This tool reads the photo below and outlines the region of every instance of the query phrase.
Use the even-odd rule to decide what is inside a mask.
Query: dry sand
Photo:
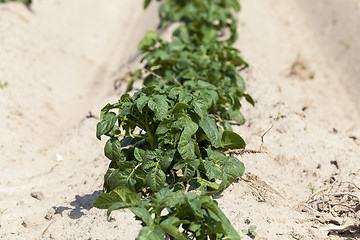
[[[0,239],[135,239],[140,226],[128,211],[117,211],[108,222],[105,211],[92,208],[91,203],[101,192],[103,177],[109,161],[103,156],[103,143],[95,139],[95,128],[101,107],[117,99],[126,85],[127,73],[137,67],[138,55],[136,46],[146,30],[155,29],[158,21],[156,4],[146,11],[142,11],[142,1],[90,0],[85,1],[55,0],[35,0],[31,11],[18,3],[0,4],[0,83],[8,83],[0,92],[0,154]],[[242,0],[243,9],[239,16],[239,41],[235,43],[251,66],[244,74],[249,92],[257,102],[254,108],[244,102],[243,111],[248,123],[235,129],[247,140],[249,151],[236,154],[244,162],[247,170],[244,178],[234,184],[218,199],[219,205],[239,232],[251,225],[257,225],[257,239],[359,239],[360,209],[360,190],[355,186],[360,186],[360,116],[358,111],[360,38],[357,18],[360,14],[359,0],[335,1],[318,0],[315,6],[312,1],[290,0]],[[242,233],[243,239],[251,239]]]

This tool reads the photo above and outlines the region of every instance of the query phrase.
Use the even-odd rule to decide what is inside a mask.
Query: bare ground
[[[100,108],[108,102],[116,101],[124,88],[127,72],[137,66],[136,46],[146,30],[155,28],[157,24],[156,4],[144,13],[141,6],[143,1],[112,1],[89,0],[81,3],[68,0],[34,1],[33,12],[16,3],[0,5],[0,83],[8,85],[0,89],[1,132],[0,141],[0,239],[135,239],[140,226],[128,211],[117,211],[108,222],[105,211],[92,208],[91,203],[100,192],[108,161],[103,155],[103,143],[95,139],[95,128]],[[256,101],[255,108],[244,102],[243,111],[248,123],[235,128],[248,142],[247,151],[235,154],[246,164],[246,175],[226,191],[218,200],[220,206],[238,231],[256,225],[257,239],[359,239],[360,209],[360,116],[357,110],[358,72],[359,41],[358,24],[351,16],[360,14],[358,1],[339,2],[319,0],[315,6],[309,1],[286,0],[256,1],[243,0],[239,20],[239,40],[236,44],[251,67],[243,73],[250,93]],[[344,37],[334,43],[333,38],[338,31]],[[341,23],[345,21],[347,30],[333,22]],[[242,233],[243,239],[251,239]]]

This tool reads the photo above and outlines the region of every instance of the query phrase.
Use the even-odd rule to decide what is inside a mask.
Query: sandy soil
[[[0,4],[0,84],[9,83],[0,90],[0,152],[0,239],[135,239],[140,226],[128,211],[117,211],[108,222],[105,211],[92,208],[91,203],[101,192],[103,177],[109,161],[103,156],[103,143],[95,139],[95,128],[101,107],[117,99],[126,85],[127,73],[138,65],[136,46],[146,30],[157,28],[157,7],[155,3],[145,12],[141,9],[142,1],[90,0],[86,1],[54,0],[35,0],[31,11],[18,3]],[[359,91],[358,64],[360,49],[358,21],[353,16],[360,16],[359,0],[353,0],[343,4],[320,0],[313,6],[311,1],[291,0],[243,0],[239,28],[240,38],[236,45],[252,67],[244,72],[249,92],[257,102],[255,108],[244,102],[243,111],[248,123],[235,129],[248,141],[247,151],[235,154],[244,161],[247,169],[245,177],[233,184],[217,201],[238,232],[256,224],[257,239],[359,239],[360,212],[360,163],[360,116],[358,111]],[[334,42],[337,31],[342,36]],[[251,238],[242,233],[243,240]],[[328,31],[320,31],[329,25]]]

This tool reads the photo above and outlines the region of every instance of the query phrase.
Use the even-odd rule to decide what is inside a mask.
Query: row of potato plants
[[[253,105],[253,100],[245,91],[245,84],[238,72],[248,64],[239,56],[239,51],[231,46],[237,37],[237,26],[233,11],[240,11],[238,0],[166,0],[160,7],[161,28],[172,22],[181,23],[174,32],[171,41],[165,41],[153,31],[148,32],[137,47],[144,52],[145,67],[135,72],[133,80],[142,76],[144,80],[143,87],[132,95],[125,92],[116,103],[106,105],[101,111],[100,121],[97,125],[96,137],[101,140],[102,135],[109,137],[105,145],[104,154],[111,162],[104,178],[104,191],[92,205],[101,209],[108,209],[107,216],[114,210],[128,208],[143,225],[136,239],[241,239],[238,234],[211,196],[220,194],[232,183],[244,174],[244,164],[236,158],[225,154],[226,150],[245,148],[245,142],[238,134],[232,131],[231,124],[244,124],[244,118],[240,112],[242,96]],[[144,9],[149,5],[150,0],[145,0]],[[221,40],[224,31],[229,37]]]

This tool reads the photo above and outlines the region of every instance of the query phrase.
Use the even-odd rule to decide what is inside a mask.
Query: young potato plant
[[[231,34],[227,42],[232,43],[236,41],[237,37],[237,19],[233,16],[232,11],[240,11],[240,6],[238,0],[184,0],[180,1],[176,0],[165,0],[163,4],[160,7],[159,15],[161,20],[160,27],[164,27],[171,22],[181,22],[185,24],[194,43],[200,46],[206,44],[209,38],[216,38],[220,35],[222,35],[222,31],[228,29]],[[146,0],[144,3],[144,9],[150,4],[151,0]]]
[[[201,89],[189,89],[185,87],[165,87],[161,88],[156,86],[144,87],[132,96],[124,94],[117,103],[108,105],[103,108],[101,119],[97,126],[97,136],[99,140],[103,134],[110,137],[105,146],[105,154],[111,161],[108,171],[105,176],[104,190],[108,192],[120,186],[125,186],[135,192],[157,192],[164,187],[171,187],[180,182],[185,186],[189,185],[194,189],[199,189],[204,193],[213,194],[222,192],[227,187],[237,178],[243,176],[244,166],[236,157],[226,156],[223,152],[229,149],[239,149],[245,147],[245,142],[239,135],[231,131],[224,130],[218,126],[216,116],[208,114],[208,110],[214,105],[218,94],[212,85],[207,90],[205,86]],[[118,109],[118,114],[109,111],[113,109]]]
[[[238,67],[247,67],[247,63],[240,57],[237,49],[215,40],[208,44],[204,45],[198,46],[190,41],[189,36],[183,25],[175,31],[172,43],[164,41],[154,32],[147,32],[144,38],[140,43],[138,48],[147,54],[143,58],[146,62],[145,69],[149,72],[155,73],[147,76],[144,81],[144,85],[159,85],[163,84],[170,85],[182,85],[194,87],[198,84],[198,80],[210,83],[213,87],[217,89],[218,94],[215,106],[209,111],[213,114],[217,114],[224,120],[234,120],[239,124],[243,124],[245,121],[240,111],[241,105],[240,101],[243,96],[249,102],[254,105],[254,102],[250,95],[245,94],[245,82],[238,72]]]
[[[191,239],[217,239],[240,240],[240,236],[233,227],[222,211],[218,207],[216,201],[205,195],[198,195],[194,193],[185,193],[183,189],[179,188],[175,189],[164,188],[154,194],[147,200],[140,201],[137,194],[124,187],[120,187],[109,193],[104,193],[97,198],[93,205],[101,209],[108,209],[107,216],[109,217],[112,211],[127,208],[134,213],[136,219],[141,221],[143,227],[139,233],[137,239],[155,239],[157,240],[164,239],[166,235],[169,239],[186,240]]]

